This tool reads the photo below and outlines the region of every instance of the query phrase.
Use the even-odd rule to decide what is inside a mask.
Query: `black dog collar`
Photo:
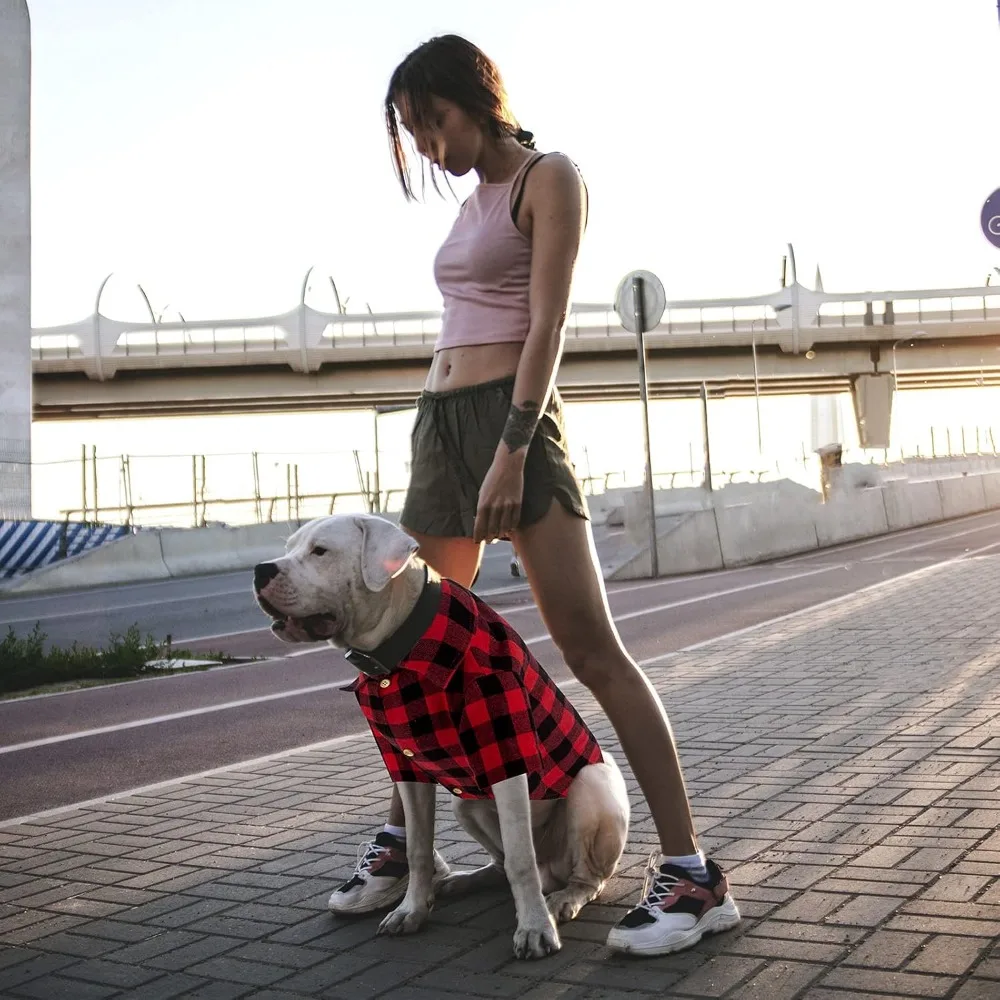
[[[345,658],[360,671],[370,677],[378,677],[392,673],[409,654],[419,639],[424,635],[437,614],[440,605],[441,589],[440,579],[425,566],[425,585],[413,609],[398,629],[375,649],[368,651],[352,648],[345,650]]]

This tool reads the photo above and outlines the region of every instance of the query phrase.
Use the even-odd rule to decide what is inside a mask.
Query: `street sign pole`
[[[655,579],[659,576],[658,551],[655,510],[655,499],[651,455],[645,339],[645,281],[642,275],[632,275],[631,287],[636,327],[640,397],[642,413],[645,462],[645,483],[650,533],[651,576]]]
[[[651,443],[648,404],[648,387],[646,359],[645,333],[659,324],[665,307],[665,297],[663,287],[658,278],[647,271],[635,271],[626,276],[619,286],[615,302],[616,311],[625,329],[637,335],[638,376],[643,426],[643,437],[645,460],[645,487],[649,526],[649,538],[652,579],[659,577],[659,567],[655,509],[655,498],[651,454]]]

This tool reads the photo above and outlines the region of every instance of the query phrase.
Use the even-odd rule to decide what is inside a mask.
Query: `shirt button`
[[[404,756],[410,758],[414,756],[414,752],[407,748],[402,751]]]
[[[388,679],[383,679],[380,683],[380,688],[384,689],[388,688],[392,682]]]
[[[452,788],[451,791],[453,795],[460,797],[463,793],[461,789],[457,788]]]

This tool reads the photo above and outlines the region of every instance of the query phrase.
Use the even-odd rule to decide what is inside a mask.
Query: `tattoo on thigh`
[[[531,440],[539,420],[539,405],[531,401],[525,401],[519,406],[515,404],[511,406],[502,436],[503,441],[512,453],[528,445]]]

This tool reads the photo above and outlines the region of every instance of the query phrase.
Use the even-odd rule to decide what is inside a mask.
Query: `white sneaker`
[[[662,955],[692,947],[706,934],[729,930],[740,922],[740,913],[729,891],[727,878],[715,862],[706,860],[709,877],[707,883],[694,880],[686,869],[670,864],[656,865],[657,856],[653,855],[647,873],[640,904],[627,913],[611,931],[607,940],[608,947],[616,951],[645,956]]]
[[[409,871],[404,841],[382,830],[373,841],[359,847],[359,859],[351,878],[333,892],[328,901],[328,909],[337,914],[361,914],[371,912],[397,904],[404,896],[408,885]],[[449,874],[449,867],[435,850],[435,882]]]

